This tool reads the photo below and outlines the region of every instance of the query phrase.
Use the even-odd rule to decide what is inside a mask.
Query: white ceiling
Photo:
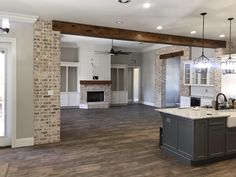
[[[219,34],[226,34],[228,37],[228,27],[229,25],[226,19],[229,17],[236,17],[236,0],[166,0],[131,0],[131,3],[127,4],[121,4],[116,1],[118,0],[1,0],[0,10],[39,16],[43,19],[49,19],[97,25],[121,28],[163,33],[187,36],[192,36],[189,31],[196,30],[197,32],[196,37],[201,37],[201,31],[202,20],[200,13],[204,11],[208,12],[206,19],[206,37],[209,38],[219,39]],[[152,6],[148,9],[145,9],[141,6],[146,2],[150,2]],[[162,24],[164,30],[157,31],[155,27]],[[125,22],[122,24],[116,24],[117,19]],[[236,19],[233,25],[234,29],[236,26]],[[236,29],[233,33],[234,37],[236,37]]]
[[[68,35],[62,35],[61,40],[64,43],[74,43],[78,44],[83,43],[91,43],[94,45],[104,45],[111,46],[112,44],[112,40],[110,39],[101,38],[89,37],[82,36]],[[131,41],[117,40],[113,40],[113,46],[116,47],[126,48],[138,50],[142,50],[149,47],[153,46],[153,43],[143,43]]]

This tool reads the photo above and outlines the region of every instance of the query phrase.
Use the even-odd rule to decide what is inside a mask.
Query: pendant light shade
[[[208,13],[204,12],[200,14],[202,16],[203,20],[202,38],[202,54],[197,58],[193,60],[195,69],[197,73],[207,72],[208,68],[212,67],[211,66],[211,63],[209,58],[205,56],[204,46],[205,38],[205,17],[207,14]]]
[[[222,73],[225,74],[236,74],[236,59],[232,58],[232,20],[235,18],[228,18],[228,20],[230,23],[230,29],[229,36],[230,34],[229,45],[229,56],[227,60],[223,62],[221,62]]]

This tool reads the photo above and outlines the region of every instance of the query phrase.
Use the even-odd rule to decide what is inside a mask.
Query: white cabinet
[[[184,63],[184,84],[187,85],[206,85],[210,86],[213,85],[213,69],[211,68],[207,69],[207,72],[197,73],[194,67],[193,61],[187,61],[185,62]]]
[[[62,107],[71,106],[79,106],[79,102],[78,83],[78,62],[61,62],[61,95],[60,99],[61,105]]]
[[[112,91],[112,99],[111,103],[114,104],[127,104],[128,102],[128,92],[126,91]]]
[[[127,81],[127,65],[112,65],[111,70],[111,76],[112,84],[111,91],[112,89],[111,95],[112,93],[112,98],[111,103],[114,104],[127,104],[128,102],[128,98]]]

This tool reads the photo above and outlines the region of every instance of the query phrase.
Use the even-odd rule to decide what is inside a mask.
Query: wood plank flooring
[[[93,110],[80,110],[76,109],[62,110],[61,115],[62,128],[61,133],[62,138],[61,143],[14,149],[0,149],[0,163],[8,163],[8,177],[173,177],[236,177],[236,159],[229,160],[199,167],[194,167],[188,166],[178,161],[174,158],[161,152],[158,147],[159,133],[158,127],[161,125],[160,115],[152,107],[141,105],[129,105],[126,107],[114,107],[109,109]]]

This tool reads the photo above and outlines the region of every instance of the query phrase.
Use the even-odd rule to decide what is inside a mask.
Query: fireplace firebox
[[[87,102],[103,102],[104,100],[104,91],[88,91],[87,94]]]

